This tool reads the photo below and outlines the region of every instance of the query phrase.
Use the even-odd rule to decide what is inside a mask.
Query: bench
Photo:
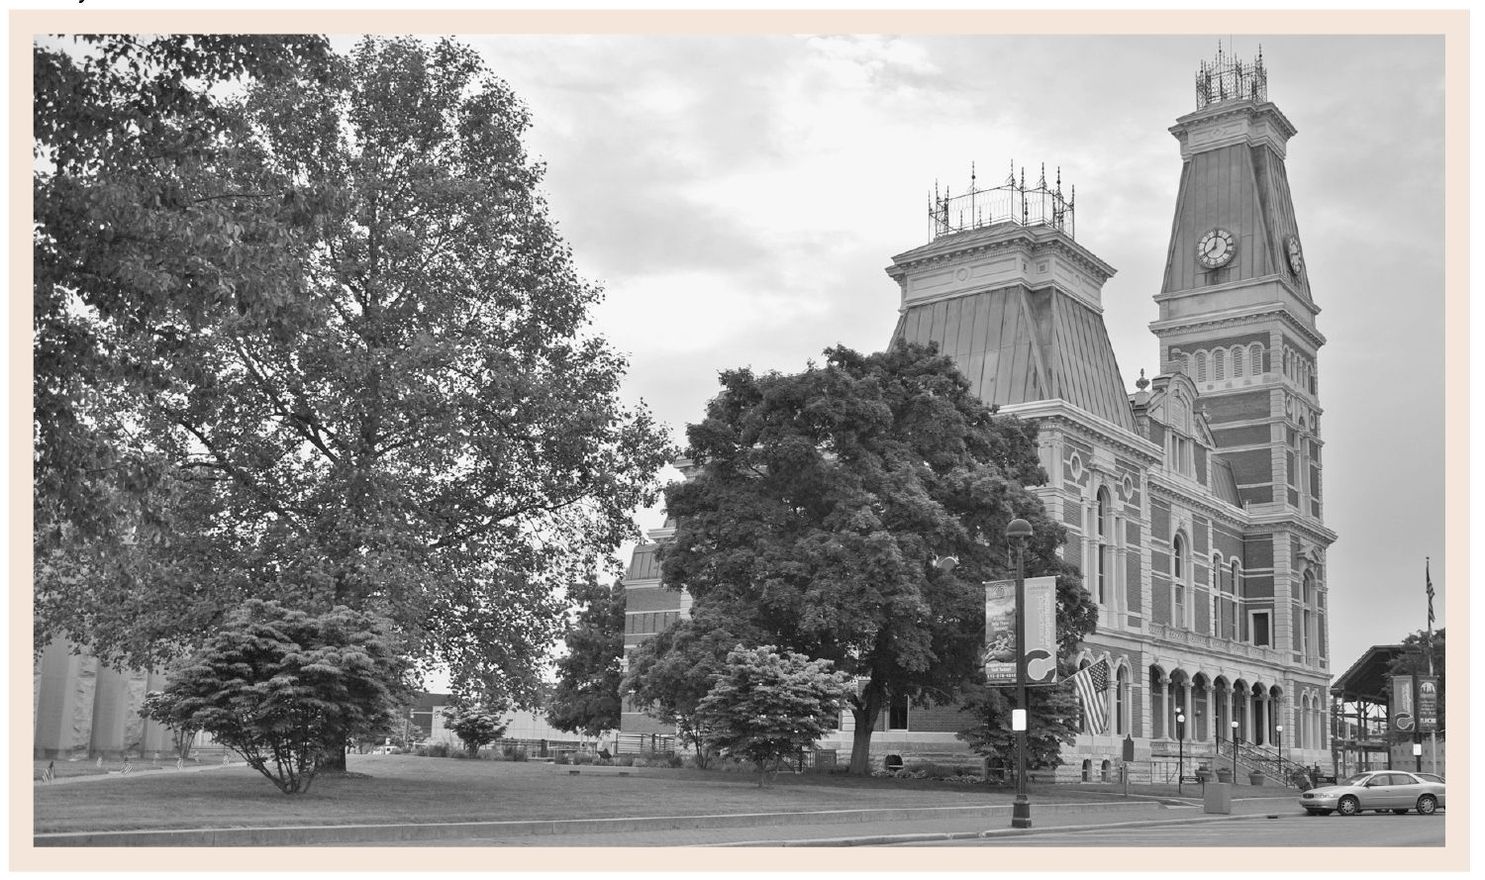
[[[1185,775],[1180,778],[1180,782],[1184,784],[1198,784],[1202,782],[1202,778],[1195,775]]]

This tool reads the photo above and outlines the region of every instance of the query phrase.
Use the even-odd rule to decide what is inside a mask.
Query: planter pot
[[[1218,768],[1216,772],[1218,781],[1224,783],[1231,783],[1233,780],[1233,775],[1231,770],[1227,768]]]
[[[1265,777],[1262,773],[1249,773],[1249,781],[1251,786],[1260,786],[1264,785]]]
[[[1213,774],[1211,770],[1204,768],[1200,768],[1195,771],[1195,775],[1200,782],[1206,783],[1212,780]]]

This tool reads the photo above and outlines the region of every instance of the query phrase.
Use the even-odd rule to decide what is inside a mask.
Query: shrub
[[[595,763],[597,759],[593,753],[586,751],[577,751],[572,753],[572,763],[575,765],[586,765]]]
[[[632,755],[620,755],[615,758],[616,766],[629,767],[635,766],[636,760],[636,756]]]
[[[672,768],[682,768],[686,763],[687,759],[673,753],[667,758],[667,765]],[[693,765],[694,767],[694,759],[691,759]]]
[[[571,757],[571,753],[563,751],[555,752],[553,763],[559,765],[570,765],[572,762]]]
[[[528,761],[528,756],[525,747],[521,745],[513,744],[507,744],[502,748],[501,753],[504,760],[515,761]]]
[[[449,754],[449,746],[445,743],[436,743],[428,746],[427,749],[428,756],[439,758],[446,758]]]
[[[466,760],[470,758],[469,754],[465,751],[461,750],[452,753],[451,757],[461,760]]]
[[[484,702],[474,705],[457,704],[445,708],[442,713],[448,721],[448,728],[461,740],[470,757],[477,757],[479,748],[500,738],[509,724],[508,720],[501,718],[507,706],[499,702]]]
[[[179,729],[189,725],[211,734],[217,743],[235,752],[287,795],[307,791],[321,764],[343,752],[346,740],[387,723],[407,691],[408,666],[386,620],[340,606],[317,616],[270,601],[250,599],[227,617],[222,629],[208,638],[200,650],[171,675],[166,688],[168,713],[158,719]]]
[[[425,746],[419,746],[415,748],[414,754],[419,757],[429,757],[429,749]]]

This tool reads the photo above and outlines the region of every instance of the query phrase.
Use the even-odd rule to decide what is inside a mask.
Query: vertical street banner
[[[1388,707],[1390,727],[1394,732],[1413,732],[1415,723],[1412,683],[1413,675],[1392,675],[1391,680],[1391,694]]]
[[[1438,727],[1438,676],[1419,676],[1418,693],[1416,712],[1416,720],[1419,731],[1424,733],[1436,731]]]
[[[1050,685],[1057,681],[1055,576],[1025,579],[1025,653],[1028,685]],[[983,661],[987,683],[993,686],[1014,686],[1016,682],[1015,639],[1015,580],[985,582],[985,611],[986,637]]]

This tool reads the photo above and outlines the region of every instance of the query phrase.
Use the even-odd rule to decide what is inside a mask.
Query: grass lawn
[[[35,832],[295,825],[489,821],[572,818],[683,816],[734,813],[1005,804],[1014,796],[1010,789],[920,780],[871,779],[838,775],[780,775],[762,790],[752,774],[636,767],[627,778],[586,772],[571,777],[568,767],[544,763],[426,758],[404,755],[350,755],[347,774],[318,777],[307,794],[284,796],[265,778],[243,765],[184,773],[159,771],[71,784],[35,786]],[[1095,800],[1122,794],[1122,786],[1033,786],[1033,800]],[[1175,786],[1132,786],[1130,792],[1175,794]]]

